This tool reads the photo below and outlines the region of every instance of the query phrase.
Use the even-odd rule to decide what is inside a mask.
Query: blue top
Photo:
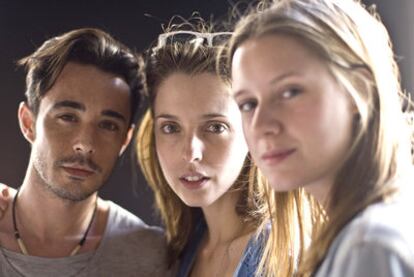
[[[256,270],[261,259],[267,237],[269,233],[270,229],[270,224],[268,229],[267,227],[264,233],[259,234],[258,236],[254,235],[251,237],[248,243],[240,261],[232,277],[249,277],[254,276]],[[189,276],[197,255],[197,251],[207,227],[206,223],[204,219],[203,219],[198,222],[191,238],[184,250],[182,254],[178,271],[177,277],[187,277]]]

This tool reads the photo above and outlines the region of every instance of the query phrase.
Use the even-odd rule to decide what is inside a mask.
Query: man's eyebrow
[[[53,105],[53,109],[68,108],[72,108],[81,111],[86,111],[86,106],[81,103],[74,101],[68,100],[65,100],[57,102]],[[126,118],[121,113],[111,110],[103,110],[101,113],[102,115],[111,117],[127,122]]]
[[[101,114],[105,116],[107,116],[122,120],[123,121],[126,123],[127,121],[125,117],[120,113],[112,110],[103,110]]]
[[[71,108],[83,111],[87,110],[86,109],[86,107],[82,104],[78,102],[69,100],[64,100],[62,101],[57,102],[53,105],[53,109],[67,108]]]

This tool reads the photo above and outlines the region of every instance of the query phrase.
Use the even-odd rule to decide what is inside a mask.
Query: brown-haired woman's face
[[[241,116],[236,104],[230,95],[228,86],[221,81],[216,75],[208,73],[192,75],[181,73],[174,73],[163,81],[157,91],[154,106],[154,127],[157,155],[164,175],[167,181],[176,194],[189,206],[205,207],[213,203],[223,195],[235,182],[242,168],[247,152],[247,146],[244,139],[241,122]]]
[[[324,196],[336,175],[350,146],[352,122],[355,109],[350,96],[329,71],[326,63],[295,38],[284,35],[269,35],[246,41],[237,48],[233,57],[232,69],[233,83],[233,95],[241,111],[245,137],[254,160],[276,190],[285,191],[304,186],[318,198]]]

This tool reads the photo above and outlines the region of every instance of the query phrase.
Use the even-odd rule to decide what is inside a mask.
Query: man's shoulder
[[[113,224],[120,225],[124,227],[131,226],[147,227],[147,224],[141,219],[129,211],[117,204],[109,200],[105,200],[106,204],[108,205],[109,209],[108,223]]]
[[[113,202],[107,201],[109,205],[109,213],[105,232],[100,246],[95,256],[95,263],[99,263],[99,267],[95,269],[94,274],[100,276],[106,270],[119,273],[118,275],[126,276],[167,276],[166,261],[166,241],[164,233],[161,228],[147,225],[139,218]]]
[[[156,226],[150,226],[138,217],[115,203],[111,201],[106,201],[109,205],[109,212],[105,235],[111,237],[119,237],[128,238],[132,240],[141,240],[145,239],[152,240],[160,240],[164,241],[164,232],[160,227]]]

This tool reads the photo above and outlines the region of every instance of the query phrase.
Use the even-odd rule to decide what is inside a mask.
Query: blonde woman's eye
[[[227,126],[225,124],[219,123],[213,123],[215,124],[211,124],[207,126],[207,131],[213,133],[223,133],[226,129],[227,131]]]
[[[249,112],[255,109],[257,105],[257,102],[254,100],[248,100],[241,102],[238,106],[240,111],[243,113],[244,112]]]
[[[173,124],[165,124],[161,126],[161,131],[166,134],[170,134],[175,133],[179,131],[179,127],[177,125]]]
[[[302,92],[301,89],[297,88],[290,88],[292,89],[288,89],[282,92],[281,97],[285,99],[289,99],[294,97],[301,93]]]

